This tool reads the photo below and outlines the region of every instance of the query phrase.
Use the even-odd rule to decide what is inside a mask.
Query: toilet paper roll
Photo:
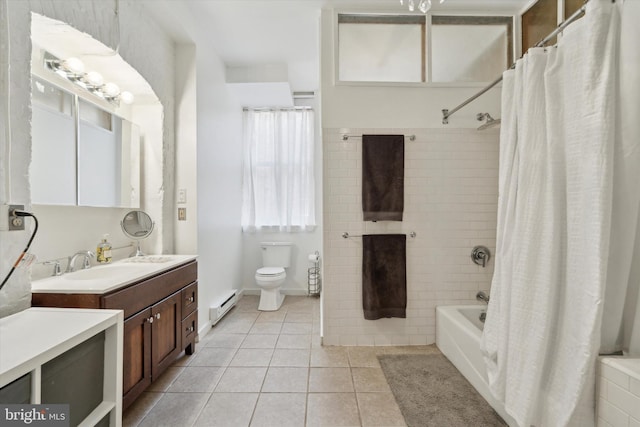
[[[309,262],[315,263],[319,261],[319,255],[314,253],[315,254],[309,254],[308,257]]]

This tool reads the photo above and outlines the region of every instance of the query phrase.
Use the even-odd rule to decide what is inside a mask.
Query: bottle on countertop
[[[98,263],[110,263],[112,260],[112,245],[108,241],[108,234],[104,234],[102,241],[98,244],[96,252],[96,259]]]

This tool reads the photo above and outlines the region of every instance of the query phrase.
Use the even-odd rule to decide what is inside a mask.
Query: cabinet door
[[[181,351],[181,311],[182,305],[181,292],[177,292],[151,307],[153,319],[152,330],[152,376],[154,379],[174,362]]]
[[[128,407],[136,398],[151,382],[151,336],[152,314],[151,309],[147,309],[127,319],[124,323],[124,340],[123,347],[124,351],[123,360],[123,408]]]

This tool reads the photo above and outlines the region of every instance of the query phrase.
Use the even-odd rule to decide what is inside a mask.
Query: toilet
[[[263,267],[257,270],[255,276],[256,283],[261,290],[261,293],[258,310],[263,311],[275,311],[279,309],[283,302],[285,296],[280,293],[280,289],[285,280],[286,276],[285,268],[289,268],[291,255],[291,248],[292,244],[289,242],[263,242],[260,244],[262,253]]]

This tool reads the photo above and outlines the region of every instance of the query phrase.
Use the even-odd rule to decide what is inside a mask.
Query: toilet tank
[[[263,263],[263,267],[281,267],[286,268],[290,266],[291,250],[292,246],[292,242],[261,242],[261,246]]]

